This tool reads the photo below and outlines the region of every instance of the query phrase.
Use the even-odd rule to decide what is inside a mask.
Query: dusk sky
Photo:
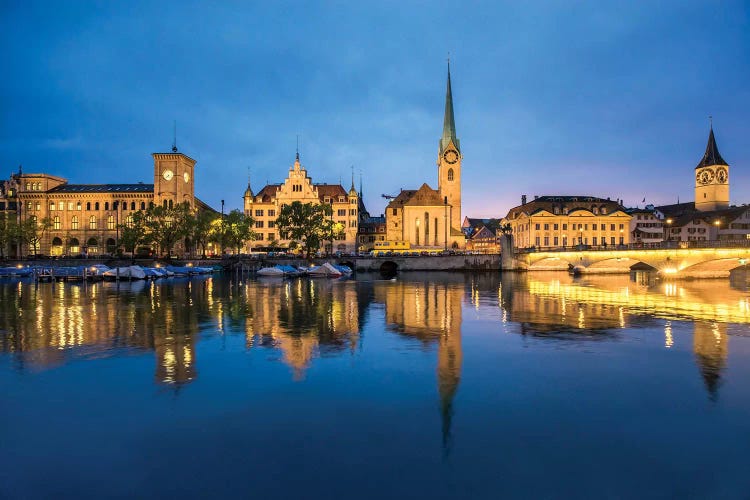
[[[525,195],[589,195],[624,199],[627,206],[693,201],[693,169],[704,154],[711,115],[720,152],[730,166],[731,204],[750,203],[750,8],[747,2],[446,2],[75,2],[0,2],[0,117],[0,173],[4,179],[22,163],[25,172],[44,172],[65,177],[72,183],[154,182],[151,154],[171,149],[173,120],[177,122],[178,149],[196,160],[196,196],[218,209],[223,198],[228,209],[241,207],[249,166],[254,190],[283,180],[294,159],[297,134],[302,161],[315,182],[350,184],[353,165],[358,184],[362,172],[366,205],[372,214],[381,214],[386,201],[380,196],[427,183],[437,188],[436,158],[444,110],[447,56],[450,52],[456,123],[463,154],[463,215],[501,217]]]

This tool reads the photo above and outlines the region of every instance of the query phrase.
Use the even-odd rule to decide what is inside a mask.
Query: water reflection
[[[750,323],[750,304],[747,292],[724,281],[704,281],[661,283],[646,279],[631,280],[626,276],[591,276],[582,279],[556,273],[487,275],[437,274],[403,276],[395,281],[366,277],[345,282],[301,279],[234,282],[212,278],[150,283],[100,283],[81,285],[0,282],[0,352],[9,354],[18,370],[54,368],[76,358],[95,359],[152,351],[155,358],[154,380],[157,384],[178,387],[194,381],[199,375],[197,346],[201,337],[244,335],[247,350],[268,350],[289,367],[293,380],[302,380],[317,357],[341,355],[363,349],[363,330],[377,309],[384,312],[384,330],[400,337],[419,341],[425,348],[436,350],[436,382],[443,422],[443,443],[449,444],[454,401],[460,383],[463,364],[462,327],[468,308],[484,314],[488,321],[515,324],[520,335],[549,342],[615,341],[637,328],[656,325],[663,334],[663,347],[670,350],[675,345],[674,322],[693,322],[693,354],[710,397],[715,398],[728,361],[730,325]]]

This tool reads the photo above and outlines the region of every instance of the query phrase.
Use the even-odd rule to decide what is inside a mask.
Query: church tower
[[[456,135],[456,131],[453,106],[450,72],[450,65],[448,64],[447,86],[444,119],[443,133],[439,143],[439,147],[437,163],[438,167],[438,190],[441,197],[451,208],[450,227],[459,231],[461,224],[461,167],[462,155],[460,149],[460,143]]]
[[[154,165],[154,202],[157,206],[172,207],[184,202],[188,203],[191,209],[195,209],[194,182],[194,169],[196,161],[182,153],[178,152],[176,145],[173,145],[171,153],[153,153]]]
[[[729,207],[729,166],[720,155],[715,139],[713,130],[711,126],[706,150],[703,157],[695,169],[695,208],[700,211],[710,211],[724,209]]]

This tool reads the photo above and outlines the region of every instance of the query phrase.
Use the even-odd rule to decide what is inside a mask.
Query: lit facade
[[[254,231],[258,237],[255,241],[248,243],[248,250],[276,245],[288,247],[290,240],[283,238],[275,223],[282,207],[296,201],[303,203],[328,204],[333,208],[332,220],[337,223],[343,235],[333,239],[333,251],[348,252],[356,252],[360,205],[359,196],[353,184],[348,192],[339,184],[315,184],[301,163],[298,154],[283,183],[266,185],[255,195],[249,183],[244,195],[244,212],[255,219]],[[330,251],[330,242],[326,242],[326,248]]]
[[[569,247],[579,245],[602,247],[630,244],[630,223],[632,218],[618,201],[587,196],[547,196],[537,197],[532,201],[527,203],[524,195],[522,205],[512,208],[501,223],[510,225],[514,248],[542,248]]]
[[[403,190],[386,206],[386,240],[396,242],[408,242],[412,247],[427,249],[465,248],[465,237],[461,230],[461,179],[462,155],[459,141],[456,134],[450,75],[450,68],[448,73],[443,133],[439,143],[437,163],[438,169],[438,189],[433,189],[425,183],[418,190]]]
[[[48,218],[52,226],[42,236],[37,249],[23,247],[22,254],[34,252],[53,256],[115,254],[119,239],[119,225],[125,224],[132,213],[156,205],[171,207],[184,202],[194,210],[213,210],[194,196],[194,176],[195,160],[175,150],[172,153],[154,153],[154,184],[69,184],[65,178],[44,173],[24,173],[20,171],[4,182],[0,199],[0,209],[8,216],[15,216],[19,222],[32,218],[38,221]],[[6,249],[6,255],[18,255],[18,248],[12,246]]]

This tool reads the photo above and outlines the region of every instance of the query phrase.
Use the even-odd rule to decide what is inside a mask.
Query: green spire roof
[[[450,70],[450,65],[448,61],[448,66],[447,85],[445,107],[443,132],[440,141],[440,152],[441,154],[451,141],[460,152],[460,146],[459,141],[456,136],[456,132],[451,85]]]

